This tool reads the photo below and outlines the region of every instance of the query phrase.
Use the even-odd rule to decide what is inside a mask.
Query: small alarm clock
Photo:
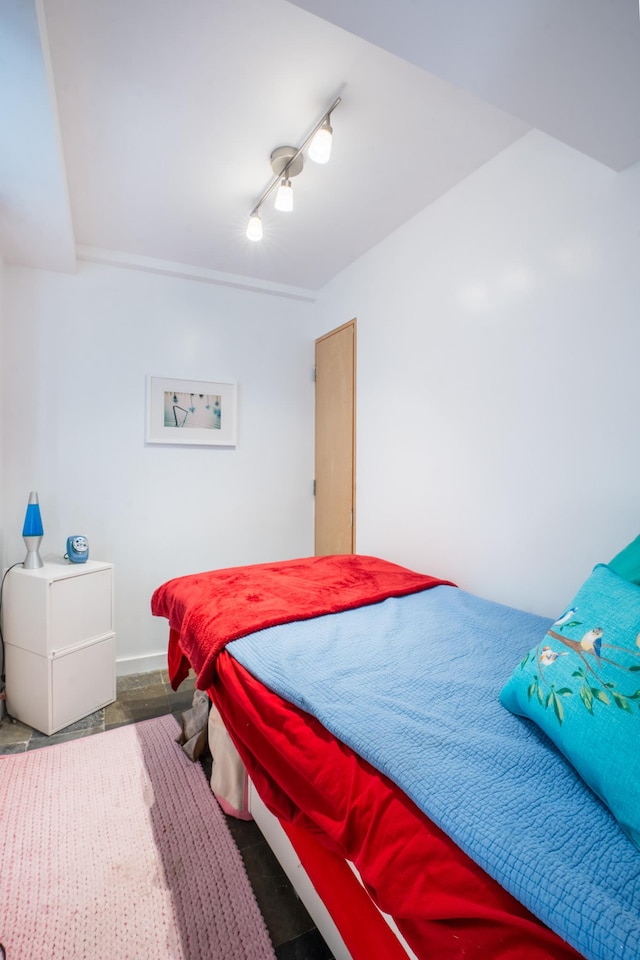
[[[66,546],[67,552],[64,557],[74,563],[82,563],[86,562],[89,556],[89,547],[87,537],[80,535],[75,535],[67,538],[67,542]]]

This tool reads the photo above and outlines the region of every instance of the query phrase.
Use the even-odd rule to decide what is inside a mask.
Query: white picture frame
[[[233,381],[205,381],[158,377],[149,375],[147,379],[146,443],[218,446],[236,446],[237,398],[237,384]]]

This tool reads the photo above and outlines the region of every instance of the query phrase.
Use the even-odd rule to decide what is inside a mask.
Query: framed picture
[[[146,442],[151,443],[236,446],[237,389],[234,382],[181,380],[147,376],[147,399]]]

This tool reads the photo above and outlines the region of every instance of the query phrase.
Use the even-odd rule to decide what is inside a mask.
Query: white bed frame
[[[353,960],[330,914],[313,885],[294,848],[278,820],[268,809],[262,800],[250,778],[248,784],[248,800],[249,810],[265,839],[284,870],[336,960]],[[410,960],[419,960],[398,929],[392,917],[378,910],[393,932]],[[358,872],[354,865],[347,861],[357,878],[361,882]]]
[[[250,778],[215,704],[211,702],[208,718],[208,737],[209,747],[214,760],[210,781],[211,788],[226,812],[233,815],[233,811],[248,810],[289,879],[336,960],[354,960],[328,910],[315,888],[286,833],[277,818],[268,809]],[[409,960],[418,960],[390,916],[384,913],[370,900],[372,905],[386,921]],[[351,862],[346,861],[358,880],[362,884],[358,871]]]

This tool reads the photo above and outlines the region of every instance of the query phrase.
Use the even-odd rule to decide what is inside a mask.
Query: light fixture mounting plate
[[[303,156],[301,152],[297,157],[298,149],[291,146],[282,146],[274,150],[271,154],[271,166],[276,177],[281,175],[294,156],[295,158],[288,168],[287,173],[288,178],[296,177],[303,170]]]

